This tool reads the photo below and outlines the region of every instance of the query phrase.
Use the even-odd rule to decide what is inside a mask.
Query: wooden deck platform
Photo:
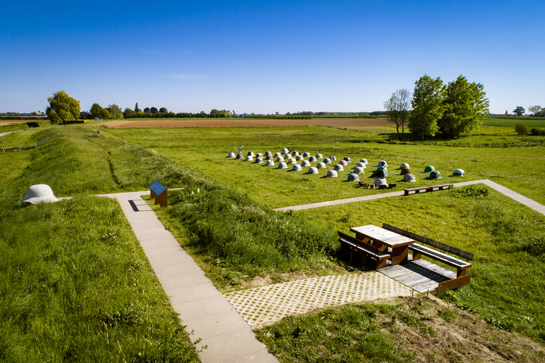
[[[411,261],[407,263],[399,265],[389,266],[376,270],[379,272],[397,281],[406,286],[415,290],[419,293],[424,293],[428,291],[434,292],[440,283],[453,279],[457,277],[456,273],[425,260],[420,259],[415,261]]]

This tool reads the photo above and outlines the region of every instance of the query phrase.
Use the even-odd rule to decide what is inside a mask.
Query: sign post
[[[156,206],[158,203],[161,207],[165,207],[168,206],[168,200],[167,195],[168,189],[160,183],[158,181],[154,181],[150,187],[150,198],[155,198],[155,202]]]

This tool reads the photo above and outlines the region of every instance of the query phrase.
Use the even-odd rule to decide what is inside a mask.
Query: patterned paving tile
[[[358,273],[317,277],[249,289],[225,294],[227,299],[248,323],[254,328],[264,326],[280,320],[286,316],[302,314],[316,309],[341,305],[350,303],[402,296],[411,296],[412,290],[392,279],[382,274],[374,272]]]

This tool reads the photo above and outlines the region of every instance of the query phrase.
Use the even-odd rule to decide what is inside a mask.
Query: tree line
[[[388,112],[389,121],[396,124],[398,137],[402,141],[405,126],[408,126],[409,130],[415,138],[437,137],[446,138],[457,138],[461,135],[468,133],[479,127],[483,119],[489,114],[489,101],[486,97],[483,84],[470,82],[461,74],[456,80],[445,85],[440,77],[432,78],[426,74],[415,82],[415,86],[412,96],[407,89],[398,90],[383,104]]]

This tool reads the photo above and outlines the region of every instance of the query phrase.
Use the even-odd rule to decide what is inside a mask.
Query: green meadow
[[[439,183],[452,183],[471,180],[490,179],[545,205],[545,182],[543,177],[545,168],[545,146],[521,147],[463,147],[429,144],[414,145],[410,144],[380,143],[380,135],[372,132],[349,130],[318,126],[284,128],[257,128],[110,129],[106,132],[170,158],[184,165],[225,183],[243,193],[247,193],[260,204],[273,208],[374,194],[380,191],[360,189],[355,183],[346,182],[347,177],[361,158],[366,158],[369,162],[368,167],[360,179],[373,182],[371,175],[380,160],[388,161],[390,177],[387,182],[397,183],[397,191],[406,188],[397,169],[403,161],[409,164],[417,180],[412,186],[435,185],[438,181],[425,179],[428,175],[423,173],[425,166],[431,165],[443,175]],[[324,178],[328,169],[332,169],[333,164],[316,175],[305,174],[307,168],[301,172],[292,172],[287,169],[279,169],[241,160],[227,159],[227,154],[244,144],[243,155],[250,151],[263,153],[268,150],[279,153],[283,147],[315,155],[320,152],[324,157],[334,155],[339,159],[348,156],[353,160],[337,178]],[[457,167],[463,169],[467,175],[462,178],[450,176]],[[545,137],[534,136],[535,142],[543,142]],[[512,131],[513,135],[504,137],[515,139],[519,137]]]
[[[169,208],[155,208],[159,217],[221,291],[318,275],[352,272],[364,267],[349,264],[340,253],[335,231],[358,225],[388,223],[474,253],[471,284],[441,296],[444,300],[486,321],[491,329],[523,334],[541,344],[545,343],[545,316],[540,305],[545,297],[544,216],[484,186],[480,185],[434,193],[391,198],[295,212],[275,212],[270,208],[374,194],[384,192],[359,188],[356,183],[347,182],[348,166],[339,178],[324,178],[326,168],[315,175],[280,170],[258,164],[225,158],[237,146],[244,145],[243,153],[277,151],[284,147],[306,153],[352,157],[352,167],[363,157],[370,161],[362,180],[371,181],[370,174],[380,160],[387,160],[391,176],[387,181],[398,183],[397,191],[406,187],[395,169],[403,162],[409,162],[418,181],[410,187],[483,179],[490,179],[545,205],[543,187],[544,137],[521,138],[505,126],[484,126],[469,144],[455,145],[446,142],[396,143],[388,129],[346,129],[316,126],[283,128],[104,129],[101,137],[88,137],[94,127],[74,125],[27,130],[3,137],[5,145],[28,145],[60,132],[59,136],[29,151],[1,153],[0,190],[0,254],[10,257],[1,261],[0,278],[0,359],[7,361],[95,361],[197,361],[196,350],[173,311],[117,203],[91,194],[145,190],[156,179],[169,188],[184,188],[169,191]],[[400,347],[377,316],[412,324],[404,306],[391,310],[367,305],[298,318],[288,318],[258,333],[267,346],[284,361],[298,361],[314,349],[321,354],[331,345],[342,350],[324,357],[323,361],[391,361],[391,349],[400,349],[399,361],[412,361],[418,354]],[[48,205],[24,206],[20,203],[28,186],[42,182],[51,186],[57,197],[71,196],[76,198]],[[371,347],[348,348],[356,340],[376,341],[377,349],[371,356],[360,355]],[[443,174],[441,181],[425,180],[424,166],[432,165]],[[368,328],[344,332],[343,325],[351,315]],[[332,337],[350,334],[347,341],[331,341],[323,323],[336,325]],[[415,333],[424,338],[432,334],[429,326],[417,323]],[[449,177],[455,168],[465,169],[466,177]],[[507,138],[502,146],[487,139]]]

